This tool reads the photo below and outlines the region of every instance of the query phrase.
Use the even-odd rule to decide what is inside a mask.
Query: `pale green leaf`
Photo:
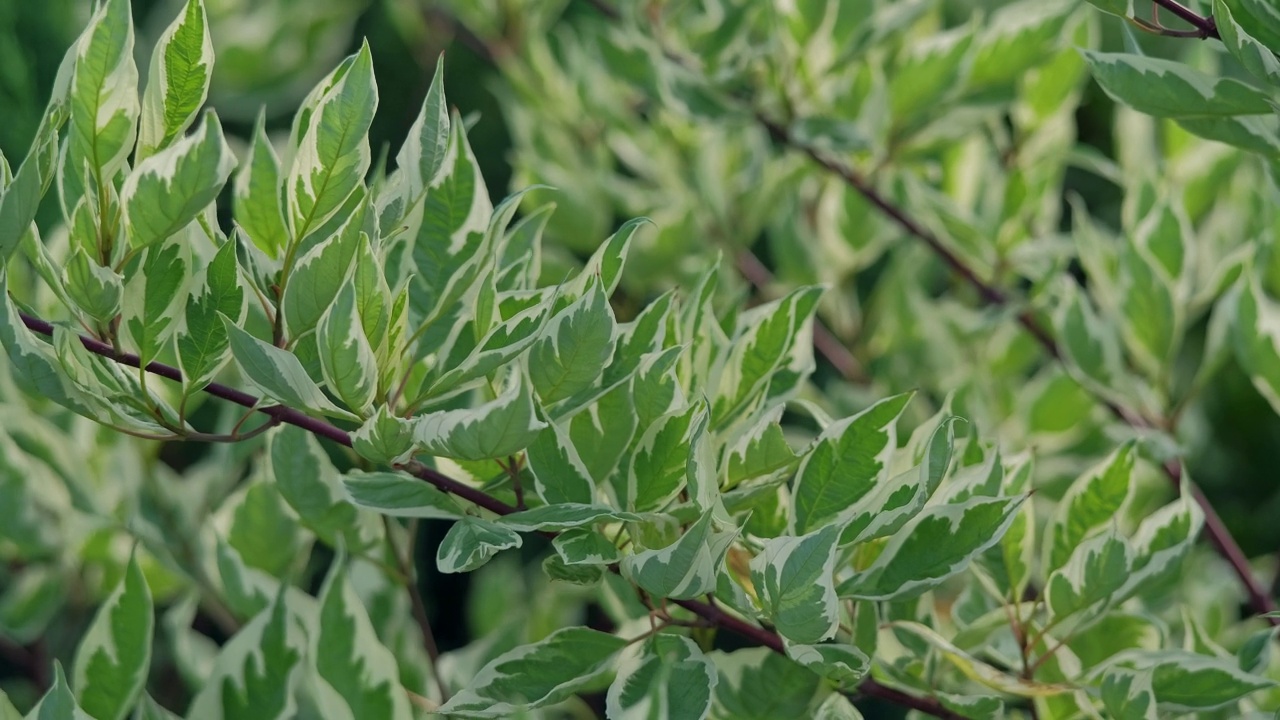
[[[495,400],[471,409],[443,411],[423,415],[416,420],[415,438],[425,452],[438,456],[467,460],[502,458],[529,447],[547,424],[536,418],[533,400],[522,378],[518,377]]]
[[[72,300],[76,308],[90,317],[100,322],[110,322],[119,312],[124,289],[122,277],[111,268],[103,266],[88,256],[83,247],[76,247],[63,270],[62,282],[68,297]],[[173,279],[180,280],[181,274]]]
[[[314,101],[316,105],[300,113],[296,121],[295,150],[285,183],[289,222],[293,242],[298,242],[333,216],[362,182],[371,160],[367,134],[378,104],[378,96],[368,44],[362,44],[358,52],[345,60],[316,88],[321,91]]]
[[[270,605],[242,627],[218,652],[209,677],[192,702],[187,715],[188,720],[223,720],[228,717],[249,720],[281,720],[295,716],[297,712],[295,693],[303,675],[302,659],[306,653],[307,643],[301,626],[290,609],[291,603],[286,594],[280,593]]]
[[[342,481],[348,500],[358,506],[389,516],[440,519],[454,519],[462,517],[463,511],[451,497],[424,481],[401,473],[379,472],[365,472],[354,470],[343,476]]]
[[[289,232],[286,226],[281,201],[280,161],[265,132],[265,113],[261,111],[255,125],[247,159],[241,164],[233,182],[233,215],[236,222],[257,248],[273,259],[278,257],[289,240]]]
[[[964,570],[972,559],[1000,540],[1025,497],[1009,498],[976,497],[957,504],[929,506],[891,537],[875,562],[838,587],[839,596],[882,600],[914,597]]]
[[[592,682],[609,670],[615,655],[628,644],[625,639],[583,627],[570,627],[556,631],[537,643],[520,646],[497,657],[479,670],[464,689],[452,697],[439,711],[444,714],[453,714],[464,717],[510,717],[519,711],[541,707],[563,700],[580,688]]]
[[[383,405],[352,434],[352,447],[362,457],[375,463],[394,464],[406,461],[413,452],[413,426],[411,422],[392,413],[387,406]]]
[[[1100,86],[1116,101],[1128,105],[1141,112],[1159,117],[1174,118],[1192,118],[1268,114],[1276,111],[1266,94],[1232,78],[1211,78],[1186,65],[1168,60],[1122,53],[1111,53],[1081,50]]]
[[[469,572],[482,566],[501,550],[520,547],[523,541],[520,535],[509,527],[485,520],[467,516],[453,524],[439,546],[437,553],[437,567],[441,573],[454,573]]]
[[[216,199],[236,166],[236,159],[226,142],[216,114],[210,109],[195,133],[181,138],[168,147],[142,161],[127,177],[121,189],[121,203],[124,209],[125,228],[131,247],[143,247],[166,239],[190,223]]]
[[[130,559],[120,583],[103,603],[77,649],[73,675],[73,681],[81,708],[99,720],[121,720],[127,716],[143,689],[150,669],[152,638],[154,624],[152,595],[134,553]]]
[[[595,482],[567,433],[554,423],[548,423],[527,448],[528,467],[533,474],[535,482],[534,488],[539,498],[553,506],[565,503],[591,503],[595,498]]]
[[[1135,459],[1135,450],[1132,443],[1126,443],[1111,454],[1107,459],[1075,481],[1057,505],[1054,514],[1045,529],[1046,553],[1044,563],[1045,569],[1050,572],[1062,566],[1072,554],[1081,541],[1107,524],[1121,511],[1131,493],[1131,475]]]
[[[642,516],[632,513],[622,512],[605,505],[569,503],[558,503],[513,513],[500,518],[496,521],[521,532],[540,531],[561,531],[593,524],[599,522],[634,522],[642,520]]]
[[[365,335],[356,305],[355,288],[352,283],[345,283],[332,304],[320,321],[316,332],[322,370],[327,387],[350,408],[359,414],[367,417],[376,393],[379,375],[376,359]]]
[[[207,97],[214,60],[213,49],[203,0],[188,0],[184,10],[164,32],[157,42],[152,54],[147,85],[142,98],[136,161],[140,161],[169,145],[189,127]]]
[[[236,256],[236,244],[228,240],[219,250],[207,266],[195,276],[185,307],[186,329],[177,335],[178,364],[183,373],[184,392],[190,394],[204,387],[231,358],[228,332],[218,315],[224,315],[237,324],[243,321],[247,307],[245,292],[240,279]]]
[[[873,490],[887,473],[890,457],[897,447],[896,423],[911,398],[909,393],[882,400],[855,416],[830,425],[804,456],[797,471],[794,489],[794,528],[797,533],[805,534],[832,521]]]
[[[1125,668],[1112,668],[1103,677],[1100,685],[1100,696],[1108,715],[1116,720],[1157,720],[1156,700],[1152,687],[1152,671],[1135,672]]]
[[[619,663],[618,672],[606,696],[606,711],[610,720],[647,720],[651,718],[686,718],[690,720],[703,720],[710,711],[714,692],[719,679],[714,665],[691,640],[677,635],[659,634],[654,636],[637,652],[631,652]]]
[[[533,345],[529,352],[528,366],[533,388],[543,406],[549,408],[558,402],[572,397],[598,382],[613,353],[616,331],[613,313],[601,284],[593,281],[582,296],[551,319],[544,333]]]
[[[86,713],[77,703],[68,684],[60,661],[54,659],[54,680],[53,684],[32,710],[25,716],[26,720],[97,720]]]
[[[164,350],[169,339],[176,329],[182,300],[187,296],[187,284],[189,280],[189,260],[182,244],[178,242],[156,243],[145,249],[142,263],[128,280],[125,289],[123,323],[136,345],[141,364],[146,365]]]
[[[712,513],[705,513],[672,544],[656,550],[642,550],[624,558],[621,564],[621,571],[624,576],[655,597],[678,599],[692,598],[715,591],[717,578],[727,550],[738,534],[738,529],[719,533],[712,528]]]
[[[771,621],[781,635],[789,641],[803,645],[810,645],[832,638],[839,624],[839,605],[833,581],[836,559],[836,549],[843,527],[838,524],[829,524],[801,537],[781,537],[766,541],[762,550],[750,563],[751,577],[764,617]]]
[[[134,38],[131,5],[128,0],[109,0],[99,6],[76,44],[76,59],[69,92],[69,132],[59,180],[64,208],[74,207],[82,196],[94,196],[105,188],[124,165],[134,144],[140,107],[137,88],[138,74],[134,58]],[[86,164],[89,180],[95,187],[84,188]]]
[[[315,634],[310,648],[317,675],[333,692],[324,694],[326,703],[342,703],[353,718],[385,718],[389,720],[408,720],[413,717],[405,689],[401,685],[396,658],[378,639],[366,610],[349,579],[346,558],[340,554],[321,589],[318,624],[319,632]]]
[[[425,190],[434,184],[444,165],[449,148],[450,130],[450,119],[443,86],[443,54],[437,61],[433,78],[419,114],[409,130],[407,138],[396,157],[397,166],[406,170],[405,192],[412,206]]]
[[[327,399],[320,388],[311,379],[295,355],[257,339],[240,328],[225,315],[220,315],[228,334],[230,349],[238,365],[248,379],[271,398],[287,406],[351,420],[359,420],[353,414],[339,408]]]
[[[815,645],[811,644],[794,644],[787,642],[785,646],[787,656],[830,682],[842,691],[853,691],[870,670],[871,660],[866,654],[852,645],[835,643]]]
[[[1192,713],[1223,708],[1256,691],[1275,687],[1275,681],[1241,671],[1232,659],[1218,658],[1165,647],[1157,651],[1129,650],[1119,653],[1108,664],[1108,668],[1125,668],[1150,673],[1151,689],[1163,712]]]

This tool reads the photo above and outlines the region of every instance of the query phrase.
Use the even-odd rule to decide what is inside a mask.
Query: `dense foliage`
[[[1264,0],[1218,0],[1199,9],[1161,0],[1165,20],[1126,0],[1029,0],[988,8],[909,0],[708,0],[662,3],[449,2],[429,5],[417,25],[403,2],[385,4],[408,43],[445,24],[491,71],[510,137],[514,192],[495,204],[465,118],[445,98],[445,59],[430,57],[431,82],[394,154],[370,145],[381,91],[369,43],[339,59],[361,3],[187,0],[140,53],[130,1],[105,0],[67,52],[24,158],[0,160],[0,339],[8,361],[0,379],[0,658],[0,718],[501,717],[740,718],[901,716],[1066,718],[1271,717],[1280,708],[1268,556],[1251,562],[1186,469],[1188,456],[1223,453],[1214,420],[1222,385],[1241,374],[1280,411],[1280,257],[1276,244],[1280,17]],[[1082,99],[1093,81],[1115,103],[1113,151],[1078,142]],[[441,647],[441,618],[448,606],[466,606],[466,642]],[[220,120],[255,120],[241,141]]]

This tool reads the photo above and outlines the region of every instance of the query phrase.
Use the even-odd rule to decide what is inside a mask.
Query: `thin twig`
[[[285,406],[261,407],[259,399],[249,394],[218,383],[210,383],[203,392],[278,419],[282,423],[294,426],[348,447],[352,447],[352,439],[347,432],[329,423]],[[752,625],[710,604],[692,600],[672,600],[676,604],[710,621],[753,642],[785,655],[785,649],[780,636],[766,629]],[[411,461],[396,466],[448,493],[458,496],[499,515],[516,513],[516,508],[415,461]],[[933,700],[911,696],[867,678],[859,685],[858,692],[889,701],[947,720],[955,720],[963,718]],[[119,352],[99,340],[81,335],[79,339],[88,351],[127,366],[139,367],[137,355]],[[183,381],[180,369],[152,361],[144,367],[147,372],[178,382]],[[20,312],[24,325],[31,331],[52,337],[53,324]],[[609,568],[617,572],[617,564]]]
[[[968,264],[942,242],[940,238],[879,192],[868,179],[846,164],[827,156],[819,149],[795,139],[783,125],[762,114],[757,114],[757,120],[779,144],[805,154],[816,164],[839,177],[885,215],[912,236],[926,244],[953,272],[974,288],[985,303],[998,307],[1009,307],[1012,303],[1003,291],[982,279]],[[1243,552],[1209,501],[1194,484],[1191,488],[1193,498],[1205,515],[1205,531],[1211,543],[1231,566],[1247,593],[1252,609],[1259,614],[1273,612],[1277,606],[1255,577]],[[1017,321],[1053,359],[1061,361],[1062,357],[1058,344],[1029,309],[1021,309],[1014,315]],[[1096,398],[1116,417],[1138,430],[1149,430],[1157,427],[1156,423],[1108,399]],[[1180,462],[1170,460],[1160,466],[1175,488],[1180,488],[1183,474]],[[1280,627],[1280,617],[1269,617],[1271,623]]]
[[[1183,5],[1176,0],[1153,0],[1155,5],[1164,8],[1182,20],[1196,28],[1197,36],[1202,39],[1221,39],[1215,20],[1212,16],[1202,16]]]
[[[416,519],[411,520],[408,526],[408,542],[403,555],[395,546],[390,528],[391,521],[389,517],[384,515],[383,520],[391,550],[404,581],[410,601],[411,611],[420,629],[424,648],[428,655],[432,674],[441,692],[441,704],[448,702],[450,694],[439,667],[439,651],[419,587],[414,556],[416,545],[418,523]]]

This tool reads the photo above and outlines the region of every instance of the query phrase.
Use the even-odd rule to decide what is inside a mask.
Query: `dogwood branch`
[[[354,446],[350,434],[335,425],[285,406],[263,406],[261,399],[231,387],[217,383],[211,383],[202,390],[208,394],[267,415],[281,423],[292,425],[347,447]],[[711,604],[692,600],[672,601],[716,625],[781,654],[785,653],[781,637],[773,632],[746,622]],[[411,461],[395,467],[433,485],[440,490],[460,497],[499,515],[516,513],[516,508],[416,461]],[[859,686],[860,693],[890,701],[935,717],[951,720],[962,720],[962,716],[955,714],[934,700],[911,696],[867,678]],[[80,342],[89,352],[126,366],[139,367],[139,359],[135,354],[119,352],[107,344],[90,337],[78,335]],[[23,324],[33,332],[52,338],[54,328],[50,322],[20,312]],[[144,367],[147,372],[177,382],[182,382],[181,371],[177,368],[152,361]],[[553,538],[555,533],[543,533]]]
[[[798,140],[780,123],[758,112],[755,118],[778,144],[802,153],[819,166],[837,176],[897,225],[930,248],[953,272],[973,288],[986,304],[1008,308],[1012,303],[1005,292],[985,280],[936,235],[917,221],[907,212],[878,191],[869,179],[848,165],[827,155],[816,147]],[[1211,543],[1232,568],[1249,598],[1250,605],[1256,613],[1262,615],[1276,610],[1277,605],[1255,577],[1242,550],[1205,495],[1195,485],[1189,485],[1192,496],[1205,515],[1205,532]],[[1044,328],[1030,309],[1021,309],[1015,314],[1016,321],[1055,360],[1062,361],[1061,350],[1050,332]],[[1152,429],[1155,424],[1143,416],[1107,399],[1095,396],[1112,414],[1135,429],[1142,430]],[[1181,462],[1170,460],[1162,464],[1162,469],[1175,488],[1180,488],[1183,477]],[[1280,626],[1280,617],[1271,616],[1267,619],[1274,625]]]

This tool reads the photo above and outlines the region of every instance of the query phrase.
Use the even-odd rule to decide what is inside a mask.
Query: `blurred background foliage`
[[[639,46],[611,27],[610,6],[581,0],[207,0],[216,60],[210,99],[231,134],[247,138],[260,111],[273,135],[286,134],[295,105],[315,82],[368,37],[382,98],[369,140],[393,157],[422,103],[437,57],[444,52],[448,98],[471,124],[470,141],[493,193],[544,184],[526,208],[550,201],[558,205],[547,231],[544,279],[559,280],[626,218],[643,215],[655,221],[633,250],[618,302],[620,321],[668,288],[684,285],[721,254],[720,304],[726,310],[803,282],[831,285],[819,315],[851,357],[845,369],[820,361],[823,402],[839,413],[858,411],[871,399],[915,387],[923,392],[911,408],[918,423],[946,402],[1010,446],[1037,452],[1037,484],[1051,495],[1120,439],[1104,408],[1058,366],[1046,365],[1033,343],[1002,311],[987,310],[923,247],[905,236],[835,178],[816,171],[802,156],[782,150],[752,118],[696,106],[704,100],[677,75],[660,76]],[[666,14],[656,27],[687,21],[680,36],[657,37],[669,53],[725,57],[703,66],[721,87],[802,87],[804,93],[753,95],[762,112],[816,118],[858,116],[859,123],[809,127],[816,142],[882,178],[876,183],[952,238],[985,278],[1046,303],[1060,275],[1084,276],[1070,249],[1076,207],[1086,208],[1104,240],[1133,229],[1136,199],[1121,189],[1169,179],[1188,220],[1216,249],[1256,238],[1265,256],[1273,239],[1275,186],[1256,160],[1115,105],[1091,80],[1074,46],[1119,50],[1126,41],[1121,25],[1075,2],[941,0],[934,2],[852,0],[842,5],[861,42],[878,33],[899,35],[876,46],[868,63],[849,61],[858,48],[808,47],[794,57],[767,45],[771,32],[803,32],[798,26],[724,28],[686,2],[623,3],[628,12]],[[1177,389],[1176,439],[1188,468],[1251,557],[1280,546],[1280,494],[1274,457],[1280,445],[1280,419],[1227,352],[1222,368],[1192,394],[1186,391],[1206,343],[1210,315],[1203,304],[1186,316],[1187,339],[1166,386]],[[88,0],[0,1],[0,151],[21,159],[36,129],[61,57],[89,15]],[[525,596],[505,558],[474,577],[429,578],[445,648],[489,631],[501,608]],[[1141,50],[1227,74],[1239,71],[1196,41],[1142,36]],[[139,67],[179,2],[136,0]],[[863,87],[860,108],[824,107],[830,83]],[[443,598],[469,584],[486,586],[469,596],[498,610],[468,614]],[[182,468],[210,450],[182,443],[161,451],[168,464]],[[1001,31],[1041,27],[1042,42],[1001,47]],[[1148,467],[1146,508],[1161,504],[1173,490]],[[1137,404],[1165,405],[1159,382],[1134,381]],[[955,61],[978,43],[966,76],[938,74],[936,65]],[[1203,253],[1196,275],[1209,277],[1223,253]],[[733,54],[769,55],[768,61],[734,63]],[[51,205],[41,217],[42,230],[58,215]],[[914,71],[939,83],[908,81]],[[546,582],[534,568],[528,582]],[[1007,75],[1031,64],[1032,74]]]

